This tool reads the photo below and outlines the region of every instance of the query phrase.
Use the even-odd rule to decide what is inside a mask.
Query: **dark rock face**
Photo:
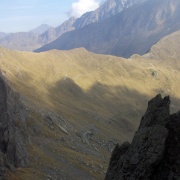
[[[11,169],[11,170],[15,167],[23,167],[27,165],[28,163],[28,158],[27,151],[25,145],[27,141],[26,122],[26,113],[24,108],[21,104],[19,100],[19,95],[9,88],[1,77],[0,78],[0,174],[2,175],[6,172],[7,168]]]
[[[135,134],[132,143],[130,144],[126,142],[122,146],[117,145],[112,153],[112,155],[107,173],[105,179],[108,180],[127,180],[164,180],[175,180],[180,178],[180,119],[180,114],[179,112],[175,114],[171,115],[169,109],[170,101],[168,96],[163,99],[162,100],[161,95],[157,95],[156,97],[149,101],[147,110],[145,114],[142,118],[140,125],[137,132]]]

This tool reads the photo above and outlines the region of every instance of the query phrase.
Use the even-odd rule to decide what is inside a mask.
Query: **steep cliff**
[[[28,163],[28,156],[26,146],[27,141],[28,137],[26,129],[26,111],[22,104],[21,104],[19,100],[20,98],[19,94],[18,94],[11,89],[10,88],[0,76],[0,179],[2,179],[6,173],[7,169],[12,170],[17,167],[25,167]]]
[[[175,180],[180,178],[180,119],[180,112],[170,115],[169,104],[170,106],[170,101],[168,96],[163,99],[159,94],[148,103],[148,108],[145,114],[142,118],[140,125],[137,132],[135,134],[131,144],[127,142],[121,145],[122,146],[117,145],[112,153],[112,155],[107,173],[106,174],[106,180],[110,180],[114,179],[117,180],[157,180],[159,179],[164,180],[166,179],[171,180]]]

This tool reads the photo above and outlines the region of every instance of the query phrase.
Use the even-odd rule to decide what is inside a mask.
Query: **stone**
[[[0,153],[1,159],[0,164],[2,177],[3,175],[2,171],[7,168],[11,170],[15,167],[23,167],[27,166],[28,162],[28,156],[26,146],[28,139],[26,123],[26,110],[20,101],[20,96],[14,91],[10,88],[3,78],[4,77],[0,77]]]
[[[106,175],[105,180],[127,180],[164,180],[166,179],[171,180],[175,180],[180,178],[180,150],[180,112],[171,115],[169,110],[170,102],[169,96],[162,98],[159,93],[156,97],[149,101],[147,110],[145,114],[142,118],[138,130],[135,134],[131,144],[127,143],[122,144],[121,146],[117,145],[116,146],[112,153],[108,169]]]
[[[153,71],[151,74],[152,77],[155,78],[159,75],[158,74],[156,71]]]

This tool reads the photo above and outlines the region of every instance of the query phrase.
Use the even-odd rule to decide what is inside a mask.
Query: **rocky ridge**
[[[54,49],[65,50],[76,48],[83,47],[92,52],[102,54],[109,54],[123,57],[128,58],[134,54],[138,54],[143,55],[149,52],[150,48],[162,38],[167,35],[172,33],[180,29],[179,21],[180,17],[179,13],[180,9],[180,1],[176,0],[173,1],[169,0],[149,0],[142,3],[136,4],[130,7],[125,9],[119,13],[96,23],[92,23],[85,27],[68,32],[63,34],[58,38],[54,41],[34,51],[39,52],[46,51]]]
[[[137,4],[141,4],[143,2],[147,0],[108,0],[104,2],[99,8],[94,11],[85,13],[81,17],[76,20],[73,26],[76,28],[74,29],[80,29],[88,25],[93,23],[100,22],[110,17],[119,13],[125,9],[126,9],[132,6]]]
[[[145,114],[142,118],[140,125],[137,132],[135,134],[131,144],[128,142],[123,143],[121,146],[117,145],[113,151],[110,161],[109,166],[105,179],[108,180],[112,179],[123,180],[127,179],[130,180],[149,180],[168,179],[170,180],[175,179],[175,180],[180,178],[180,151],[179,153],[180,145],[180,112],[170,115],[170,101],[169,96],[162,98],[160,94],[156,96],[156,97],[149,101],[147,110]]]
[[[41,25],[36,28],[29,31],[30,32],[34,33],[39,35],[47,31],[51,28],[52,28],[52,27],[46,24],[43,24]]]
[[[27,152],[26,145],[28,141],[28,137],[26,129],[26,110],[20,102],[20,98],[19,94],[15,92],[11,89],[10,88],[3,79],[4,78],[0,77],[0,179],[6,178],[5,177],[5,173],[6,175],[7,170],[12,170],[17,167],[26,167],[28,163],[28,156]]]
[[[127,1],[121,0],[107,0],[97,9],[93,11],[85,13],[80,17],[76,19],[75,17],[71,17],[60,25],[55,28],[51,28],[45,32],[40,35],[40,38],[43,43],[42,45],[49,43],[55,40],[63,34],[74,30],[80,29],[90,24],[100,22],[110,17],[119,13],[125,9],[137,4],[141,3],[147,0],[125,0]]]
[[[54,41],[58,38],[63,34],[74,30],[80,29],[88,25],[103,21],[108,18],[115,15],[128,8],[134,5],[139,4],[147,0],[106,0],[100,7],[94,11],[88,12],[84,14],[79,18],[71,17],[60,25],[54,28],[44,24],[28,32],[22,32],[6,34],[2,32],[0,32],[0,45],[6,48],[25,51],[32,51],[45,45]]]

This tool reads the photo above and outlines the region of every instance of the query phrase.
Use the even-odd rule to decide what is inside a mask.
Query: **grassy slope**
[[[31,143],[29,146],[30,162],[29,168],[25,169],[19,169],[13,174],[9,173],[9,178],[33,179],[42,179],[51,176],[54,180],[59,178],[66,179],[78,178],[85,179],[103,179],[110,155],[109,148],[113,148],[112,141],[121,143],[126,140],[130,140],[138,125],[141,117],[146,109],[148,100],[158,93],[167,94],[171,95],[172,99],[172,111],[179,109],[178,104],[180,101],[180,93],[179,89],[180,75],[177,64],[175,67],[165,61],[149,60],[139,56],[135,56],[131,59],[125,59],[111,56],[99,55],[91,53],[83,49],[77,49],[69,51],[51,51],[37,54],[29,52],[11,51],[0,48],[0,67],[3,74],[7,79],[9,83],[16,91],[20,93],[22,101],[27,108],[27,122]],[[46,117],[52,116],[53,122]]]
[[[166,64],[173,66],[177,69],[179,70],[180,66],[180,60],[179,62],[180,53],[179,49],[180,39],[180,31],[177,31],[163,38],[156,44],[152,47],[149,53],[145,55],[146,57],[151,58],[159,59],[163,59],[163,61],[166,61]]]

